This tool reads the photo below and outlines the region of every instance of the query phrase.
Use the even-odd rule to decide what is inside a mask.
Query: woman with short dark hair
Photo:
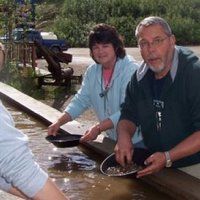
[[[91,56],[95,62],[88,67],[85,73],[81,88],[74,97],[65,110],[64,114],[54,123],[49,126],[48,131],[48,135],[56,135],[61,125],[62,125],[76,118],[87,109],[93,108],[96,115],[100,123],[94,125],[87,130],[81,140],[81,142],[85,142],[95,140],[100,133],[104,131],[106,132],[107,136],[116,141],[116,127],[120,114],[120,105],[124,100],[126,87],[132,75],[138,67],[134,59],[126,54],[123,42],[120,36],[114,27],[106,24],[98,24],[93,27],[89,34],[89,47]],[[137,143],[142,140],[141,134],[136,134],[132,142]]]

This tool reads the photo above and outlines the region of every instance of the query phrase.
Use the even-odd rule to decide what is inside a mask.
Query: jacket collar
[[[178,51],[179,51],[176,45],[175,47],[174,55],[173,59],[172,66],[170,70],[170,74],[173,81],[174,81],[177,71],[178,67]],[[137,80],[138,82],[141,81],[147,72],[149,68],[147,64],[148,63],[146,63],[143,61],[140,66],[136,73]]]

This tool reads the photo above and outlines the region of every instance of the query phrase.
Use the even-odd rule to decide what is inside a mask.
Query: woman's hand
[[[60,123],[58,121],[53,123],[48,127],[48,135],[52,135],[56,136],[57,133],[60,127]]]
[[[87,142],[95,140],[97,137],[101,132],[99,125],[94,125],[96,126],[93,126],[85,132],[85,134],[81,137],[80,142],[84,143],[82,142]]]

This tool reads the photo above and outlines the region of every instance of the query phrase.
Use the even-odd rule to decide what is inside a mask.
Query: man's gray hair
[[[169,25],[163,18],[156,16],[149,16],[151,17],[144,18],[137,26],[135,31],[135,35],[138,40],[139,35],[140,27],[143,26],[147,27],[151,25],[160,25],[163,29],[166,34],[166,35],[171,36],[172,34],[172,33],[171,29]]]

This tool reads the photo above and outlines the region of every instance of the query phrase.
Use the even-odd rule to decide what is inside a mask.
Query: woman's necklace
[[[112,75],[113,75],[114,70],[115,66],[113,66],[111,70],[106,70],[102,68],[101,83],[101,88],[102,92],[99,94],[102,99],[103,97],[104,101],[104,112],[106,116],[109,116],[110,114],[109,110],[109,106],[106,105],[109,101],[107,94],[111,86]]]
[[[106,96],[108,91],[109,91],[111,85],[111,81],[114,70],[115,67],[113,66],[111,70],[105,70],[102,66],[102,70],[101,83],[101,87],[102,91],[99,95],[101,96],[99,97],[103,97]],[[104,83],[104,88],[103,86]]]

